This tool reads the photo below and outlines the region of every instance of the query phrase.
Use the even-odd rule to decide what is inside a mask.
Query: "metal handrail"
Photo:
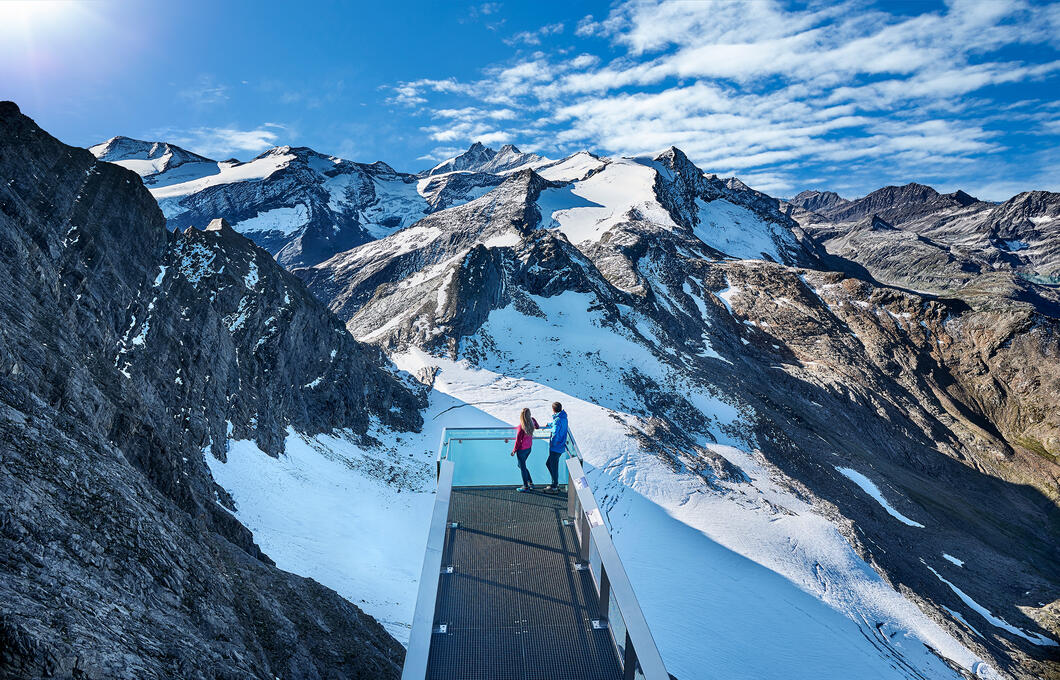
[[[441,565],[443,555],[454,469],[454,462],[442,459],[439,464],[439,482],[427,542],[408,647],[402,672],[402,680],[422,680],[426,677],[430,646],[434,626],[435,608],[440,581]]]
[[[460,436],[446,437],[450,430],[473,431],[502,430],[509,426],[480,426],[478,427],[469,427],[443,428],[440,438],[437,457],[438,461],[448,458],[447,450],[451,441],[508,441],[515,438],[516,434],[484,437],[464,437]],[[568,430],[568,436],[567,450],[573,449],[574,455],[581,461],[581,456],[573,437]],[[542,440],[550,438],[550,436],[538,435],[536,431],[549,429],[549,425],[537,429],[532,437],[536,440]],[[513,430],[515,426],[510,426]]]
[[[516,434],[510,434],[512,435],[488,437],[458,436],[454,436],[447,441],[455,441],[459,442],[466,441],[508,441],[516,438]],[[532,438],[541,440],[550,438],[543,436],[538,436],[536,433]]]
[[[574,519],[580,540],[579,550],[581,559],[588,565],[590,558],[590,538],[595,544],[602,564],[599,581],[593,576],[603,613],[608,612],[611,595],[613,594],[626,628],[626,638],[623,644],[614,639],[616,647],[624,648],[625,653],[621,659],[625,678],[633,679],[638,665],[646,680],[668,680],[669,676],[618,554],[578,458],[567,458],[569,475],[568,490],[568,510]],[[609,621],[608,628],[614,637],[614,630]]]

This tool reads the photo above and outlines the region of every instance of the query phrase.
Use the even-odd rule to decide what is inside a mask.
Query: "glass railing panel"
[[[517,429],[512,428],[459,429],[447,430],[443,441],[442,456],[455,464],[453,486],[487,486],[520,485],[522,481],[516,458],[511,455]],[[542,485],[550,483],[551,479],[546,467],[549,446],[547,430],[539,430],[535,435],[527,465],[535,484]],[[561,458],[559,466],[559,484],[567,484],[568,471]]]
[[[590,534],[590,544],[589,563],[591,571],[598,589],[602,579],[601,559],[599,551],[595,541]]]
[[[619,654],[619,660],[625,659],[625,649],[627,629],[618,604],[613,592],[609,596],[607,617]]]

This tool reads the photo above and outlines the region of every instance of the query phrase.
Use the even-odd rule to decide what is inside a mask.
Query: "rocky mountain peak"
[[[369,168],[370,167],[382,174],[382,173],[395,175],[399,173],[391,166],[382,160],[378,160],[370,164]]]
[[[893,185],[884,187],[872,192],[861,198],[847,202],[835,202],[832,206],[815,211],[833,220],[840,222],[854,222],[868,217],[875,213],[894,225],[940,208],[942,204],[953,205],[952,201],[944,198],[932,187],[913,182],[902,186]]]
[[[958,191],[945,195],[955,202],[963,206],[968,206],[980,202],[980,200],[968,194],[962,190],[956,190]]]
[[[496,151],[476,141],[463,153],[440,163],[424,174],[428,176],[450,172],[456,172],[480,169],[497,155]]]
[[[702,170],[695,165],[687,156],[684,152],[675,146],[672,146],[655,156],[654,160],[675,174],[688,178],[695,178],[703,175]]]
[[[497,151],[491,148],[486,146],[480,142],[476,141],[464,153],[457,157],[469,164],[478,164],[487,162],[492,159],[497,155]]]
[[[833,191],[805,190],[795,196],[788,202],[810,212],[818,212],[849,203],[850,202]]]
[[[487,147],[480,142],[475,142],[464,153],[444,161],[428,171],[421,173],[422,177],[454,172],[475,172],[502,173],[536,163],[547,162],[547,160],[535,154],[521,152],[518,148],[511,144],[504,145],[499,152]]]
[[[752,191],[751,187],[750,187],[736,176],[725,179],[725,184],[726,188],[736,191]]]

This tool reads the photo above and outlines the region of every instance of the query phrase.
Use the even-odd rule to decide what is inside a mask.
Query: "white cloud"
[[[422,79],[400,83],[392,87],[394,94],[386,101],[409,106],[413,106],[427,102],[426,93],[445,93],[472,94],[470,86],[452,78],[448,79]]]
[[[530,45],[540,45],[542,37],[559,34],[563,32],[564,28],[564,23],[554,23],[545,25],[533,31],[523,31],[503,40],[506,44],[511,45],[523,44]]]
[[[279,138],[278,131],[286,132],[289,137],[289,131],[286,126],[276,123],[264,123],[256,128],[250,129],[241,129],[234,127],[204,127],[178,132],[162,132],[158,137],[194,152],[211,158],[220,159],[249,154],[256,154],[268,148],[275,146]]]
[[[208,106],[228,100],[228,87],[215,81],[213,77],[204,75],[199,77],[195,84],[178,91],[178,97],[197,106]]]

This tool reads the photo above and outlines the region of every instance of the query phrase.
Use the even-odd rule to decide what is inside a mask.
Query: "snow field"
[[[538,201],[543,227],[559,229],[574,244],[598,240],[603,233],[622,220],[627,212],[635,206],[646,218],[663,225],[676,226],[668,213],[658,202],[653,190],[655,170],[630,159],[617,159],[608,164],[604,169],[583,181],[575,182],[573,186],[543,191]]]
[[[713,248],[738,259],[762,259],[763,255],[767,255],[775,261],[783,262],[774,239],[782,239],[790,242],[794,247],[794,239],[788,231],[768,222],[746,207],[740,206],[723,199],[706,202],[697,197],[695,200],[698,211],[698,223],[693,230],[696,237]]]
[[[835,466],[836,470],[859,486],[863,491],[869,495],[880,504],[888,514],[906,525],[919,528],[924,528],[924,525],[909,518],[899,512],[891,506],[877,486],[866,476],[850,468]]]
[[[306,205],[301,204],[290,207],[280,207],[258,213],[255,217],[240,221],[233,225],[233,229],[241,233],[277,231],[288,237],[302,228],[309,222],[309,211]]]
[[[179,198],[201,191],[209,187],[241,181],[264,179],[285,166],[296,157],[289,153],[279,153],[280,149],[273,149],[278,153],[272,153],[238,165],[219,163],[220,172],[207,176],[165,186],[151,187],[151,192],[161,204],[162,199]]]
[[[473,408],[447,409],[462,405],[444,394],[434,394],[424,417],[428,424],[421,433],[399,433],[377,430],[373,434],[384,443],[380,449],[363,448],[341,433],[308,437],[289,429],[283,455],[274,459],[248,440],[229,440],[226,464],[203,452],[215,480],[231,494],[236,504],[235,516],[252,531],[259,545],[283,570],[314,579],[331,588],[375,618],[397,639],[407,645],[434,498],[434,463],[442,426],[497,426],[500,421]],[[396,475],[397,485],[386,481]]]

